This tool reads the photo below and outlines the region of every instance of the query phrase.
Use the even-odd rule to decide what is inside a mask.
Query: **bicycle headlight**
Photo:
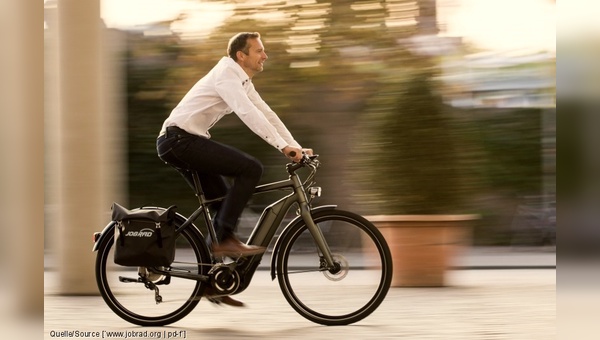
[[[309,194],[313,197],[320,197],[322,192],[322,191],[321,187],[313,187],[309,188]]]

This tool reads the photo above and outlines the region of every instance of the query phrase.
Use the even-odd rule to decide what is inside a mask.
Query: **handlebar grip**
[[[295,157],[296,156],[296,152],[295,151],[291,151],[288,155],[291,157]]]

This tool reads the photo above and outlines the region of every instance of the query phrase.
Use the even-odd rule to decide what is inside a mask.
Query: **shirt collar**
[[[243,85],[244,85],[249,82],[251,82],[251,80],[241,66],[230,57],[223,57],[220,62],[224,64],[225,66],[233,69]]]

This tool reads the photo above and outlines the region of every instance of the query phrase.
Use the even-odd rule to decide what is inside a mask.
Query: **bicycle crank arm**
[[[176,277],[181,278],[188,279],[205,282],[209,282],[210,281],[210,277],[206,275],[201,275],[185,272],[167,271],[157,270],[152,271],[160,274],[167,275],[168,275],[172,277]]]

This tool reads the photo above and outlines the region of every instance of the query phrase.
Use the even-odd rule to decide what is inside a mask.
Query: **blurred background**
[[[57,0],[10,0],[0,1],[0,82],[0,110],[5,128],[0,135],[3,162],[0,170],[2,227],[0,261],[9,272],[0,283],[3,331],[24,339],[41,328],[11,322],[23,316],[40,316],[43,306],[44,251],[51,254],[74,244],[82,244],[71,258],[90,256],[81,261],[89,267],[92,261],[90,234],[108,222],[110,202],[116,200],[128,205],[177,203],[185,214],[196,201],[177,174],[158,161],[154,153],[154,139],[163,120],[189,87],[223,55],[228,37],[241,30],[260,31],[270,57],[264,72],[253,80],[265,100],[276,110],[302,144],[322,154],[323,166],[319,179],[326,192],[320,203],[332,202],[361,213],[470,212],[482,215],[475,228],[475,245],[543,244],[552,240],[557,190],[561,192],[561,264],[559,305],[576,328],[560,327],[564,339],[592,337],[600,298],[598,289],[599,193],[598,128],[600,6],[589,0],[548,0],[328,1]],[[281,177],[283,159],[240,124],[233,115],[214,128],[214,136],[258,155],[267,165],[264,181]],[[87,91],[100,100],[87,100],[96,110],[68,110],[67,100]],[[82,207],[98,206],[92,217],[67,218],[77,200]],[[62,183],[78,173],[93,175],[67,186]],[[560,126],[561,156],[556,164],[556,127]],[[67,140],[64,126],[82,135]],[[561,46],[560,68],[556,69],[557,39]],[[556,96],[561,97],[562,114],[556,116]],[[527,231],[520,240],[514,237],[521,224]],[[83,53],[79,60],[67,58],[69,53]],[[68,75],[83,78],[69,86]],[[87,198],[99,194],[104,198],[90,203]],[[561,85],[557,95],[556,71]],[[252,202],[258,208],[266,199]],[[83,34],[72,41],[68,35]]]
[[[103,162],[100,170],[106,197],[102,202],[108,215],[111,198],[128,206],[177,204],[181,213],[190,214],[198,202],[180,176],[156,157],[155,141],[162,122],[191,86],[224,55],[228,39],[238,31],[260,31],[269,57],[264,72],[253,79],[257,89],[303,146],[313,148],[324,164],[317,179],[325,192],[319,204],[336,204],[361,214],[480,214],[474,230],[475,245],[553,246],[556,218],[556,82],[555,1],[546,0],[510,1],[471,1],[467,0],[325,1],[308,0],[272,1],[163,1],[105,0],[100,2],[102,35],[98,40],[101,85],[94,89],[100,94],[99,120],[80,110],[68,119],[60,112],[61,51],[67,47],[60,42],[59,1],[46,0],[44,25],[46,108],[46,224],[48,232],[59,219],[61,190],[66,162],[56,155],[61,153],[60,131],[66,120],[74,120],[68,129],[80,129],[82,115],[104,127],[97,137],[101,155],[89,162]],[[211,130],[212,137],[255,155],[265,163],[263,182],[283,179],[285,159],[250,131],[232,113]],[[254,197],[246,216],[256,216],[274,197],[263,195]],[[68,167],[72,169],[85,155],[79,155]],[[46,250],[51,250],[54,243],[46,239]],[[239,228],[252,228],[251,222]]]
[[[34,333],[39,329],[10,323],[14,317],[40,315],[43,305],[43,255],[65,252],[57,262],[66,262],[76,277],[62,270],[64,293],[78,293],[74,287],[87,286],[85,294],[94,293],[90,233],[103,228],[110,216],[110,203],[115,200],[129,206],[177,204],[184,215],[193,209],[195,198],[178,175],[155,157],[154,144],[160,125],[187,90],[224,55],[227,39],[238,31],[260,31],[269,56],[264,73],[254,78],[255,86],[303,145],[314,148],[324,163],[318,179],[325,193],[319,204],[334,203],[363,214],[474,213],[481,215],[474,229],[474,245],[549,246],[555,242],[557,189],[561,192],[561,287],[565,287],[560,300],[577,327],[592,325],[600,296],[597,289],[600,189],[598,172],[598,104],[599,6],[588,0],[529,0],[311,1],[89,0],[8,0],[0,2],[1,74],[0,110],[3,120],[0,210],[5,218],[0,250],[2,265],[12,272],[0,282],[0,294],[9,310],[2,310],[3,328],[24,339],[24,329]],[[263,182],[282,178],[284,160],[231,115],[212,130],[214,137],[256,154],[267,166]],[[270,198],[262,196],[253,201],[246,215],[255,214]],[[561,130],[561,159],[556,163],[557,127]],[[561,67],[556,69],[557,40],[561,43]],[[557,116],[556,97],[561,96],[562,114]],[[596,255],[584,258],[573,255],[582,253]],[[561,82],[557,95],[557,71]],[[68,260],[83,263],[78,268]]]

